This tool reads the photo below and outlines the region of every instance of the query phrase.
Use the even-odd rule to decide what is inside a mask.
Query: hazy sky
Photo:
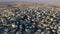
[[[35,2],[60,2],[60,0],[0,0],[0,2],[6,2],[17,1],[24,1]]]

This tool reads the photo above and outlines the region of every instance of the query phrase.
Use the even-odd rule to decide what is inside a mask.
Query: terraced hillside
[[[8,7],[10,8],[6,7],[5,8],[4,10],[0,10],[0,34],[60,34],[60,10],[59,6],[53,6],[40,4],[38,5],[32,5],[32,7],[30,3],[28,7],[28,3],[27,5],[25,4],[24,3],[21,7],[20,5],[17,7]]]

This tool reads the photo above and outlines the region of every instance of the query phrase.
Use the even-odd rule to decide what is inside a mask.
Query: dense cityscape
[[[0,34],[60,34],[60,8],[54,7],[44,7],[46,6],[32,8],[27,7],[23,6],[22,7],[18,7],[2,10],[4,11],[0,11]]]

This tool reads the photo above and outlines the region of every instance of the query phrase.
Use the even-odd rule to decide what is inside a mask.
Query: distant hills
[[[0,2],[0,8],[5,7],[11,7],[15,6],[16,7],[24,5],[29,6],[33,6],[44,5],[56,6],[60,6],[60,3],[51,3],[43,2],[45,3],[41,2],[29,2],[25,1],[22,1],[18,2]]]
[[[25,1],[22,1],[18,2],[0,2],[0,10],[4,10],[8,8],[17,7],[26,6],[30,8],[35,7],[42,6],[49,7],[47,6],[56,7],[60,8],[60,3],[50,3],[44,2],[46,3],[38,2],[29,2]]]

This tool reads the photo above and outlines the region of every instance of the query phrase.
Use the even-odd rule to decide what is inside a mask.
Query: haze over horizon
[[[52,3],[59,2],[60,2],[60,0],[0,0],[0,2],[16,2],[16,1],[18,2],[23,1],[34,2],[52,2],[50,3],[54,2]]]

